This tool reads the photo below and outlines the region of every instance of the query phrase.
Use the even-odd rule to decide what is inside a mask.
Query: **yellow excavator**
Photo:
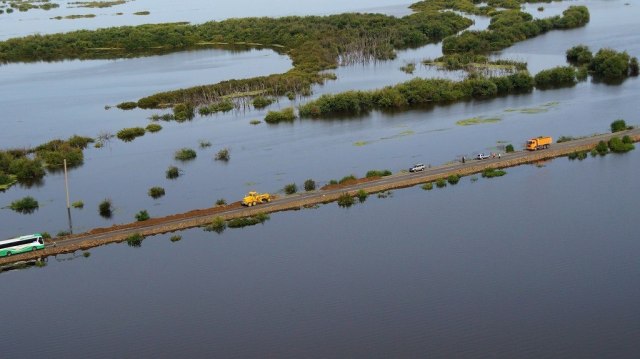
[[[251,207],[256,205],[262,203],[270,202],[272,198],[270,194],[268,193],[261,193],[263,194],[253,191],[251,191],[244,197],[242,201],[242,205]]]

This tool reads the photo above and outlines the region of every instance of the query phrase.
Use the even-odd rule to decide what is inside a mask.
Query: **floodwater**
[[[183,232],[184,240],[172,244],[165,235],[146,240],[141,249],[112,245],[91,250],[90,258],[69,256],[50,259],[47,267],[0,273],[4,301],[16,307],[2,318],[12,329],[0,341],[8,357],[44,355],[51,357],[175,356],[180,355],[231,357],[367,356],[528,357],[634,357],[640,332],[636,226],[638,153],[572,162],[560,158],[541,168],[530,166],[511,169],[505,178],[462,182],[455,187],[427,193],[418,188],[396,191],[390,199],[369,198],[366,203],[343,211],[333,204],[310,210],[276,214],[263,226],[227,231],[220,236],[197,229]],[[578,136],[606,132],[615,118],[638,126],[640,81],[634,77],[616,86],[587,81],[570,88],[393,113],[375,112],[350,119],[298,120],[291,124],[250,126],[249,120],[262,119],[268,110],[294,106],[308,99],[282,100],[264,110],[245,110],[195,119],[186,123],[160,122],[164,129],[126,144],[114,138],[103,149],[86,149],[84,165],[69,172],[71,201],[84,200],[85,209],[72,209],[74,232],[129,221],[143,208],[155,217],[213,205],[218,198],[236,202],[248,190],[276,192],[286,184],[312,178],[321,185],[352,173],[361,176],[371,169],[404,170],[415,162],[437,165],[479,152],[495,151],[510,142],[519,147],[526,138],[539,135]],[[3,148],[31,146],[75,134],[91,136],[150,123],[147,117],[161,111],[104,109],[108,106],[162,91],[218,81],[288,71],[292,61],[269,50],[227,51],[212,49],[125,60],[14,64],[0,67],[0,140]],[[592,20],[585,28],[553,32],[515,45],[494,56],[527,61],[531,72],[564,64],[564,51],[582,42],[595,50],[606,46],[640,56],[640,5],[596,0],[543,4],[546,10],[535,15],[555,15],[570,5],[587,4]],[[52,172],[36,187],[15,186],[0,195],[0,207],[30,194],[40,202],[40,209],[30,216],[0,209],[0,239],[42,230],[53,234],[68,229],[63,176]],[[397,60],[336,68],[337,80],[314,88],[313,97],[345,90],[378,88],[413,78],[399,69],[408,62],[418,64],[414,76],[460,78],[461,73],[447,73],[420,65],[421,60],[441,55],[439,44],[399,51]],[[309,13],[337,13],[345,10],[392,6],[394,1],[310,4]],[[33,323],[44,323],[41,346],[19,346],[33,329]],[[196,148],[199,158],[186,164],[174,161],[173,152],[182,147]],[[99,201],[109,197],[115,205],[114,217],[105,220],[96,213]],[[455,122],[473,117],[500,118],[498,123],[462,127]],[[150,186],[163,186],[168,194],[155,201],[146,195]],[[165,180],[164,171],[175,164],[184,172],[178,180]],[[231,160],[224,164],[212,158],[223,146],[230,148]],[[11,25],[0,17],[0,33],[6,34]],[[202,5],[188,19],[201,22]],[[476,18],[476,28],[486,28],[486,19]],[[211,148],[198,148],[200,140],[211,141]]]

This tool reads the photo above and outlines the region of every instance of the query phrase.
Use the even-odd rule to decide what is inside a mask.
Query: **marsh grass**
[[[433,189],[433,183],[431,182],[429,182],[424,184],[420,187],[424,190],[429,191]]]
[[[142,242],[145,238],[142,234],[138,233],[134,233],[126,238],[127,245],[131,247],[137,248],[141,247],[142,243]]]
[[[215,232],[219,234],[221,234],[227,228],[227,224],[225,220],[221,217],[218,216],[213,219],[211,223],[203,228],[206,231],[211,232]]]
[[[122,140],[124,142],[130,142],[134,140],[135,138],[139,137],[144,136],[145,132],[146,132],[144,128],[139,127],[135,127],[133,128],[126,128],[119,131],[118,131],[116,135],[118,139]]]
[[[257,224],[261,224],[265,222],[270,219],[269,215],[265,213],[259,213],[254,216],[234,219],[230,220],[227,224],[229,228],[240,228],[248,226],[252,226]]]
[[[188,148],[183,148],[175,152],[174,158],[177,160],[182,161],[189,161],[194,159],[198,156],[195,150]]]
[[[507,172],[503,170],[492,168],[486,168],[482,173],[482,177],[487,178],[491,178],[504,176]]]
[[[154,133],[159,132],[163,128],[162,126],[158,124],[153,123],[146,126],[146,131],[151,132],[149,133]]]
[[[348,193],[344,193],[338,198],[337,202],[340,207],[348,208],[355,204],[355,200],[353,196],[349,195]]]
[[[109,199],[104,199],[99,205],[99,215],[105,218],[110,218],[112,215],[112,201]]]
[[[167,180],[168,179],[175,179],[179,177],[181,172],[180,169],[174,166],[170,166],[165,172]]]
[[[30,196],[26,196],[21,199],[11,202],[9,208],[14,211],[19,213],[26,214],[30,214],[34,212],[39,208],[39,204],[37,200]]]
[[[165,195],[165,190],[163,187],[155,186],[156,187],[151,187],[148,191],[148,195],[154,199],[160,198],[161,197]]]
[[[456,125],[463,126],[468,126],[482,124],[496,123],[501,121],[501,119],[496,117],[494,118],[472,117],[474,118],[469,118],[464,120],[460,120],[456,122]]]

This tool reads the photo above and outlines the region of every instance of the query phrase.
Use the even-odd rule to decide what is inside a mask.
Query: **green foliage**
[[[45,239],[51,239],[51,237],[50,233],[46,232],[41,232],[41,234],[43,238],[43,239],[47,240]]]
[[[62,237],[69,236],[71,233],[68,231],[63,230],[59,231],[56,235],[57,238]]]
[[[282,122],[290,122],[294,121],[296,117],[293,108],[289,107],[284,109],[280,111],[269,111],[264,119],[265,122],[271,124],[276,124]]]
[[[622,119],[618,119],[614,121],[613,121],[610,126],[612,134],[613,133],[627,130],[628,128],[625,121]]]
[[[27,196],[21,199],[11,202],[9,208],[19,213],[28,214],[32,213],[39,208],[39,204],[37,200],[30,196]]]
[[[175,179],[179,177],[180,175],[180,171],[177,167],[173,166],[170,166],[166,171],[166,178],[169,179]]]
[[[573,47],[566,51],[566,58],[568,62],[574,65],[579,66],[587,65],[593,60],[593,55],[588,46],[584,45],[580,45]]]
[[[154,199],[160,198],[161,197],[165,195],[165,189],[162,187],[154,186],[156,187],[151,187],[148,191],[148,195]]]
[[[199,108],[199,114],[202,116],[210,115],[219,112],[228,112],[234,109],[235,105],[233,101],[229,99],[226,99],[212,103],[207,106],[203,106]]]
[[[212,146],[212,143],[209,141],[203,140],[199,140],[199,147],[202,149],[204,149]]]
[[[338,183],[338,181],[334,179],[333,179],[329,181],[328,184],[329,185],[337,185]]]
[[[148,210],[140,210],[135,216],[136,220],[139,221],[145,221],[149,219],[150,219],[150,217],[147,211]]]
[[[89,258],[91,255],[91,253],[87,251],[83,252],[83,257],[85,258]]]
[[[436,185],[439,188],[443,188],[447,186],[446,180],[442,178],[435,181]]]
[[[182,238],[182,236],[180,235],[173,235],[170,237],[170,241],[172,242],[176,242],[181,240]]]
[[[352,174],[353,175],[348,175],[343,177],[343,178],[338,181],[338,184],[343,184],[355,181],[357,181],[357,177],[356,176]]]
[[[36,181],[41,179],[45,176],[45,172],[43,168],[41,160],[37,158],[35,159],[31,159],[24,157],[17,158],[13,158],[8,165],[7,172],[16,176],[17,180],[20,182],[29,182]]]
[[[162,126],[158,124],[153,123],[146,126],[146,131],[153,133],[159,132],[163,128]]]
[[[554,68],[541,71],[535,76],[535,83],[537,88],[544,89],[564,87],[569,87],[575,85],[577,81],[576,78],[576,69],[570,66],[560,66]]]
[[[429,191],[433,189],[433,183],[431,182],[429,182],[424,184],[420,187],[424,190],[425,190]]]
[[[261,123],[261,121],[259,120],[251,120],[249,123],[252,125],[257,125]]]
[[[585,159],[586,159],[588,151],[582,151],[576,152],[578,151],[570,153],[566,156],[570,159],[568,160],[573,160],[577,159],[581,161]]]
[[[337,202],[340,207],[344,207],[347,208],[352,206],[355,202],[354,198],[350,195],[348,193],[344,193],[338,198]]]
[[[223,206],[227,204],[226,200],[223,198],[221,198],[217,200],[216,203],[217,206]]]
[[[623,135],[622,142],[625,144],[632,144],[633,142],[632,138],[630,136],[626,135],[624,137]]]
[[[126,238],[126,241],[128,246],[136,248],[141,247],[142,242],[145,238],[142,234],[138,233],[134,233]]]
[[[625,52],[618,52],[612,49],[600,49],[595,55],[589,65],[589,70],[592,71],[595,77],[605,80],[619,80],[624,78],[629,75],[629,68],[630,56]]]
[[[197,154],[195,150],[188,148],[183,148],[175,152],[174,158],[177,160],[182,161],[187,161],[195,159],[197,156]]]
[[[129,142],[134,140],[137,137],[143,136],[145,133],[145,129],[140,127],[137,127],[133,128],[126,128],[119,131],[118,131],[116,137],[125,142]]]
[[[459,181],[461,177],[462,176],[456,175],[458,174],[454,174],[452,175],[451,175],[447,178],[447,182],[452,185],[456,185]]]
[[[504,176],[506,173],[506,171],[493,168],[486,168],[482,173],[482,177],[487,178],[491,178]]]
[[[635,147],[631,142],[630,138],[626,142],[621,139],[618,137],[612,137],[608,142],[608,146],[611,151],[611,152],[618,153],[623,153],[628,152],[634,149],[635,149]]]
[[[514,150],[514,146],[512,144],[508,144],[505,148],[505,150],[508,154],[509,153],[516,151]]]
[[[629,63],[629,76],[631,76],[635,77],[639,75],[639,65],[638,60],[636,57],[632,57]]]
[[[269,215],[264,213],[260,213],[256,215],[251,217],[238,218],[228,221],[228,227],[233,228],[238,228],[255,225],[257,224],[261,224],[270,219]]]
[[[559,143],[567,142],[575,140],[575,138],[571,136],[560,136],[556,142]]]
[[[298,189],[296,184],[295,183],[292,183],[285,185],[283,191],[284,189],[285,194],[290,195],[296,193]]]
[[[262,108],[266,107],[270,105],[275,101],[273,98],[269,98],[261,96],[258,96],[253,99],[252,103],[255,108]]]
[[[99,205],[99,215],[105,218],[110,218],[112,215],[112,203],[110,199],[104,199]]]
[[[595,148],[595,150],[600,156],[607,154],[609,150],[608,144],[607,143],[603,141],[599,141],[599,142]]]
[[[186,102],[176,104],[173,108],[173,115],[175,120],[179,122],[183,122],[188,120],[192,120],[195,116],[195,108],[190,102]]]
[[[215,159],[216,160],[227,162],[230,160],[230,152],[228,148],[223,148],[216,154]]]
[[[415,63],[409,63],[405,65],[404,65],[400,68],[401,70],[402,71],[408,74],[413,74],[414,70],[415,72],[416,67]]]
[[[84,202],[82,201],[75,201],[70,205],[74,208],[81,209],[84,207]]]
[[[87,137],[76,135],[71,136],[66,142],[68,145],[74,148],[83,149],[83,150],[87,148],[89,143],[91,143],[95,142],[95,140],[89,137]]]
[[[210,232],[215,232],[219,234],[221,234],[226,229],[227,225],[226,221],[221,217],[220,218],[219,216],[214,218],[210,224],[204,227],[204,230]]]
[[[392,172],[389,170],[371,170],[367,172],[365,177],[368,178],[377,177],[381,177],[388,176],[392,175]]]
[[[314,191],[316,188],[316,182],[312,179],[307,179],[304,183],[304,190],[308,192],[309,191]]]
[[[358,199],[360,203],[361,203],[365,202],[368,196],[368,193],[363,189],[361,189],[357,191],[356,196]]]
[[[123,110],[131,110],[136,108],[137,106],[137,102],[123,102],[119,104],[116,107]]]

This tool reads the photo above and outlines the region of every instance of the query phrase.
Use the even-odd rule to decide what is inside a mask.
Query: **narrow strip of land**
[[[225,206],[191,211],[186,213],[105,228],[94,229],[88,232],[67,237],[51,243],[43,250],[0,258],[0,265],[92,248],[109,243],[125,241],[128,236],[137,233],[148,236],[177,231],[209,224],[216,216],[226,220],[266,213],[296,209],[337,200],[343,194],[355,195],[357,191],[362,190],[371,193],[412,186],[433,181],[453,175],[463,176],[482,172],[488,168],[502,168],[531,163],[567,155],[571,153],[591,150],[601,141],[607,141],[613,137],[630,136],[634,142],[640,141],[640,128],[627,131],[593,136],[553,145],[550,149],[538,151],[521,151],[505,154],[500,158],[494,158],[483,160],[470,160],[465,163],[455,163],[431,168],[419,173],[402,173],[338,188],[310,192],[278,198],[271,202],[254,207],[244,207],[238,202]]]

